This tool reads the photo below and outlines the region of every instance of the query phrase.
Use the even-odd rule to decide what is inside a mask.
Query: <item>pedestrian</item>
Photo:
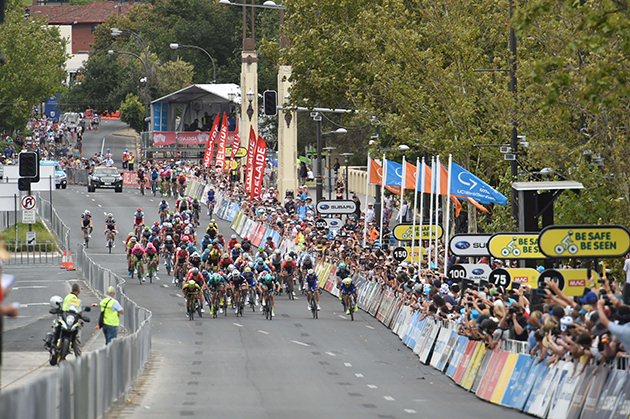
[[[307,180],[308,172],[305,161],[300,163],[299,172],[299,177],[301,181],[301,185],[305,185]]]
[[[101,311],[104,312],[103,323],[103,331],[106,341],[106,345],[110,343],[112,339],[116,338],[118,333],[118,327],[120,323],[119,315],[124,314],[124,310],[121,305],[114,297],[116,291],[114,287],[110,286],[107,291],[107,295],[100,303]]]
[[[128,170],[133,172],[134,168],[135,157],[132,150],[130,153],[129,151],[128,164]]]

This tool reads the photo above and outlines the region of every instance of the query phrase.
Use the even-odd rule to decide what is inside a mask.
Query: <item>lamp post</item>
[[[137,54],[131,52],[125,51],[113,50],[109,50],[107,54],[112,55],[117,54],[130,55],[135,57],[141,61],[144,67],[145,73],[145,84],[144,88],[145,104],[145,118],[150,116],[149,112],[150,100],[148,88],[148,69],[146,61],[141,57]]]
[[[325,150],[328,156],[328,174],[327,174],[329,182],[328,181],[328,186],[329,195],[328,197],[330,201],[332,198],[331,194],[332,190],[332,182],[331,169],[332,165],[331,158],[332,160],[332,155],[331,151],[336,149],[336,147],[332,147],[328,146],[330,147],[324,147],[323,150]]]
[[[248,117],[248,118],[250,122],[254,112],[254,111],[252,107],[252,103],[255,97],[254,93],[251,89],[247,92],[246,96],[249,103],[246,113]]]
[[[382,186],[377,184],[375,187],[375,202],[374,206],[375,216],[375,220],[378,224],[380,222],[382,210],[380,196],[381,198],[381,190]],[[380,137],[380,128],[381,127],[377,126],[377,135],[369,143],[370,146],[374,145]],[[410,148],[406,145],[402,144],[397,147],[397,151],[408,151]],[[379,154],[394,150],[392,148],[383,148],[378,147]]]
[[[346,170],[345,171],[345,182],[346,196],[346,200],[350,199],[349,198],[349,191],[348,178],[349,172],[348,174],[349,158],[351,156],[355,154],[353,153],[343,153],[339,156],[343,156],[345,161]]]
[[[208,52],[208,51],[200,47],[193,45],[186,45],[175,43],[171,43],[170,46],[171,49],[175,50],[179,48],[188,48],[197,49],[203,51],[210,59],[212,63],[213,67],[213,77],[212,84],[216,84],[216,69],[215,62],[213,58]]]
[[[321,161],[322,149],[321,136],[326,135],[337,133],[348,133],[344,128],[340,128],[334,131],[322,132],[321,122],[322,118],[321,114],[318,112],[313,112],[312,116],[314,120],[317,124],[317,141],[316,145],[317,151],[317,157],[316,190],[316,198],[318,203],[322,199],[323,195],[322,163]]]

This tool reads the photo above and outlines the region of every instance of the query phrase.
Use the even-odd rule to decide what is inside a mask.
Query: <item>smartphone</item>
[[[589,266],[587,269],[587,279],[591,277],[592,273],[591,269]]]
[[[513,283],[512,284],[512,290],[518,290],[521,286],[521,284],[516,282],[515,282]]]
[[[535,291],[536,295],[542,296],[546,296],[547,294],[544,288],[537,288]]]

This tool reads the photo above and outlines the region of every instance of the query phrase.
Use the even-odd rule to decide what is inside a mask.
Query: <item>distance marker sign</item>
[[[492,236],[488,242],[488,250],[493,257],[501,259],[544,259],[545,255],[540,252],[538,244],[538,233],[521,233],[515,232],[513,233],[499,233]]]
[[[618,225],[567,225],[563,226],[549,226],[540,233],[539,240],[540,250],[547,256],[553,258],[586,257],[601,258],[624,256],[630,249],[630,234],[625,227]]]

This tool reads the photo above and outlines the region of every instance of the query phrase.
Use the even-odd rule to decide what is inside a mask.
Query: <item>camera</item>
[[[508,314],[519,314],[519,309],[516,307],[511,306],[508,310]]]

